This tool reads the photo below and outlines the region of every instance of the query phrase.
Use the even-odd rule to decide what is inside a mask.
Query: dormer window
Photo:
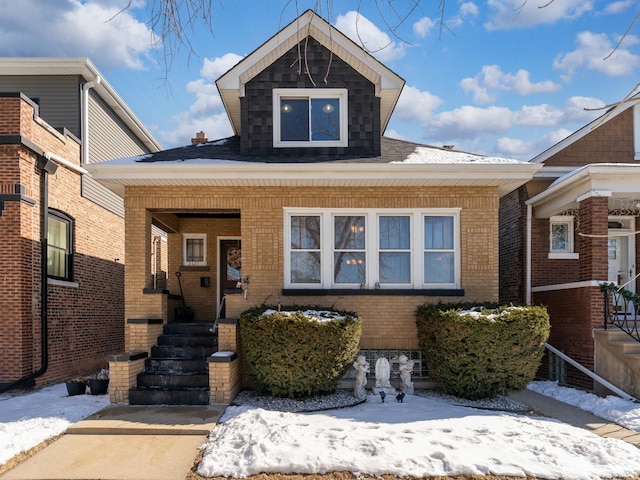
[[[347,89],[273,89],[274,130],[273,135],[274,147],[344,147],[348,146],[347,113]]]

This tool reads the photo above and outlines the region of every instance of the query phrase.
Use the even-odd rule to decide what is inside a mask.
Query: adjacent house
[[[420,355],[415,324],[415,308],[423,303],[498,299],[499,290],[498,247],[498,211],[500,198],[530,180],[541,165],[472,154],[383,137],[405,81],[312,11],[306,11],[217,80],[217,86],[235,134],[231,137],[199,143],[155,153],[90,165],[94,178],[124,199],[127,266],[125,273],[125,322],[126,354],[112,357],[115,369],[117,361],[141,362],[121,375],[123,387],[113,381],[112,401],[130,401],[128,386],[136,387],[136,374],[162,332],[183,311],[182,302],[194,311],[194,322],[225,324],[247,309],[261,304],[318,305],[355,311],[365,319],[360,348],[371,359],[382,355],[394,360],[401,352],[416,360],[415,378],[425,378],[425,361]],[[154,226],[168,233],[168,287],[154,286],[149,235]],[[211,396],[198,401],[229,401],[239,384],[233,365],[231,386],[212,377]],[[220,339],[219,349],[230,351],[230,363],[237,361],[237,343]]]
[[[106,366],[106,355],[124,349],[124,207],[122,199],[95,181],[86,170],[90,165],[114,157],[158,152],[161,147],[90,61],[83,58],[0,58],[0,295],[3,312],[0,330],[0,387],[58,381]]]
[[[532,164],[542,166],[532,180],[502,198],[500,212],[500,298],[506,301],[525,301],[548,306],[552,326],[549,344],[632,395],[640,395],[636,353],[640,345],[635,322],[636,309],[624,302],[610,305],[613,317],[627,314],[629,328],[635,328],[637,340],[609,325],[605,327],[605,295],[599,286],[604,283],[613,283],[633,293],[637,291],[636,268],[639,250],[637,217],[640,211],[640,101],[635,97],[620,103],[589,124],[531,160]],[[553,362],[546,365],[551,377],[570,384],[590,389],[594,388],[593,380],[571,367],[564,368],[564,362]],[[616,301],[608,294],[610,303]]]

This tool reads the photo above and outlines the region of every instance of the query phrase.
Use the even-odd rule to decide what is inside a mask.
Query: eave
[[[88,58],[80,57],[76,58],[22,57],[5,57],[0,59],[0,69],[2,75],[31,76],[53,76],[57,75],[80,76],[87,82],[91,81],[98,77],[102,78],[100,83],[92,88],[100,97],[115,113],[122,122],[126,124],[141,142],[152,152],[160,151],[162,147],[145,126],[135,115],[125,102],[115,91],[96,67]]]
[[[534,207],[534,214],[536,218],[547,218],[567,210],[579,208],[579,199],[589,196],[603,196],[609,198],[609,205],[611,209],[616,209],[616,203],[640,201],[640,165],[630,164],[591,164],[577,169],[554,182],[550,187],[527,201],[526,203]]]
[[[195,163],[191,165],[185,162],[141,163],[132,164],[94,164],[89,167],[94,179],[124,198],[125,187],[156,187],[160,188],[177,187],[316,187],[339,188],[373,187],[495,187],[500,197],[528,182],[540,166],[526,163],[508,164],[388,164],[269,164],[236,162],[226,163]]]

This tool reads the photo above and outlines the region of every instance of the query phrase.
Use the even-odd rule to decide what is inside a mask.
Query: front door
[[[224,299],[225,291],[241,289],[242,271],[241,241],[238,237],[233,239],[221,239],[219,245],[219,273],[218,292],[219,318],[225,316]]]
[[[635,223],[633,218],[625,217],[612,217],[610,220],[610,226],[616,227],[608,230],[608,281],[621,286],[635,293],[635,240],[634,229]]]

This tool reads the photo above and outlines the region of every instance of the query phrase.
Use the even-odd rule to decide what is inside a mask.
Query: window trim
[[[74,274],[74,253],[75,247],[74,243],[75,233],[75,220],[70,216],[61,211],[49,208],[48,211],[48,226],[50,226],[51,217],[60,222],[66,224],[66,241],[67,247],[65,251],[65,269],[68,275],[62,276],[52,275],[48,273],[48,264],[47,267],[47,278],[50,279],[63,282],[73,282]],[[52,245],[49,241],[49,233],[47,230],[47,264],[49,257],[49,248],[55,248],[59,250],[63,250],[60,247]]]
[[[273,101],[273,148],[325,147],[348,147],[348,89],[332,89],[328,88],[308,89],[282,88],[274,88],[272,93]],[[283,97],[296,97],[313,99],[316,98],[327,98],[338,99],[339,103],[340,135],[340,140],[332,140],[284,141],[280,140],[281,127],[280,112],[280,99]]]
[[[283,210],[284,240],[283,251],[284,263],[284,291],[303,290],[308,291],[339,290],[403,290],[407,291],[442,290],[453,291],[461,288],[461,265],[460,208],[408,209],[326,209],[286,207]],[[364,285],[356,284],[335,284],[333,277],[333,220],[335,216],[365,216],[366,232],[366,263],[367,267]],[[410,248],[411,264],[411,282],[403,284],[380,284],[378,259],[379,251],[378,238],[379,226],[378,221],[381,216],[404,216],[410,216],[411,242]],[[320,216],[321,229],[320,251],[321,255],[321,282],[316,284],[291,282],[291,216]],[[453,216],[454,283],[424,283],[424,216]]]
[[[574,224],[575,220],[572,215],[558,215],[549,217],[549,248],[548,259],[577,259],[579,254],[575,253]],[[568,249],[553,249],[553,224],[567,224],[569,233],[568,238]]]
[[[201,233],[183,233],[182,236],[183,239],[182,244],[182,266],[197,267],[208,266],[207,258],[207,234]],[[187,239],[203,239],[203,261],[188,261],[187,256]]]

